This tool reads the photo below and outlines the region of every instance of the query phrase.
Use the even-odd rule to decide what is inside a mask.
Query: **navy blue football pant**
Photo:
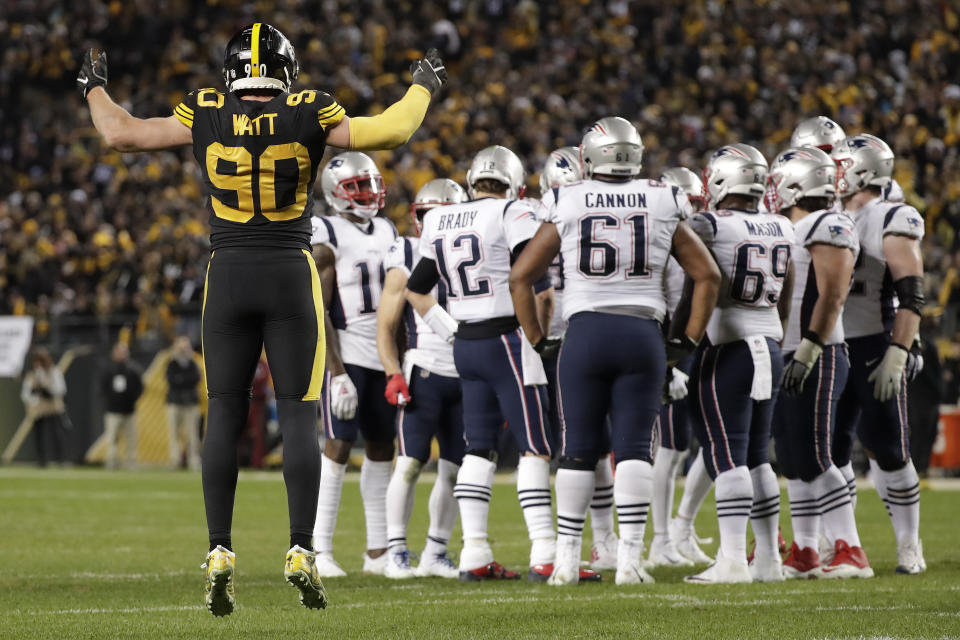
[[[454,343],[454,362],[459,373],[462,393],[464,437],[467,451],[496,451],[499,437],[505,420],[521,452],[549,456],[551,452],[544,413],[547,401],[544,385],[525,386],[523,382],[523,367],[521,355],[521,333],[518,329],[495,337],[475,339],[457,338]]]
[[[334,416],[331,410],[329,392],[331,373],[327,370],[321,394],[321,404],[325,434],[328,439],[338,439],[350,442],[356,441],[359,432],[366,442],[381,443],[393,442],[396,408],[387,402],[385,396],[386,378],[383,372],[352,364],[344,363],[345,370],[356,388],[358,397],[358,407],[355,417],[349,420],[341,420]]]
[[[882,359],[889,344],[890,335],[882,333],[847,340],[850,359],[850,370],[848,383],[840,398],[836,421],[837,427],[832,449],[834,463],[841,467],[850,461],[854,431],[865,448],[876,460],[880,468],[885,471],[895,471],[904,467],[910,459],[909,432],[907,405],[906,384],[902,383],[898,395],[886,402],[880,402],[873,395],[874,384],[867,379]]]
[[[776,405],[773,424],[773,433],[779,470],[785,477],[810,482],[827,470],[833,463],[831,450],[839,400],[847,381],[850,363],[843,344],[827,345],[805,381],[802,392],[795,396],[781,392]],[[791,352],[785,358],[785,363],[793,359]]]
[[[652,435],[659,409],[666,368],[662,334],[659,323],[654,320],[622,315],[583,311],[571,317],[558,362],[558,391],[562,432],[562,457],[580,462],[592,469],[606,450],[604,443],[605,419],[609,416],[612,451],[617,462],[633,459],[652,461]]]
[[[701,345],[697,352],[689,384],[690,392],[687,399],[694,433],[704,446],[704,462],[711,477],[744,465],[752,469],[768,462],[768,449],[773,411],[782,375],[783,361],[778,343],[770,338],[766,338],[771,360],[772,398],[758,402],[750,397],[754,368],[749,346],[742,340],[714,346]]]
[[[660,446],[677,451],[686,451],[690,446],[691,429],[687,401],[687,397],[682,400],[662,405],[659,414],[658,424],[660,431]],[[692,353],[680,362],[676,368],[689,375],[695,358]]]
[[[544,359],[543,361],[548,381],[548,390],[549,406],[546,416],[549,428],[548,433],[552,450],[559,452],[561,447],[561,431],[559,399],[557,392],[558,387],[557,380],[557,359]],[[601,457],[609,454],[611,449],[609,420],[608,419],[602,432],[601,449]]]
[[[460,381],[456,378],[433,373],[414,365],[411,375],[409,387],[412,401],[399,409],[397,421],[399,455],[415,458],[422,463],[429,459],[431,439],[437,437],[440,457],[457,465],[461,464],[464,453],[463,418]]]

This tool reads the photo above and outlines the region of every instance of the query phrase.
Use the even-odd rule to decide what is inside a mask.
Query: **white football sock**
[[[383,549],[387,547],[386,494],[391,474],[392,461],[372,461],[364,455],[360,475],[360,489],[365,513],[367,546],[368,550]]]
[[[460,466],[442,458],[438,460],[437,477],[429,498],[428,507],[430,524],[425,552],[437,555],[442,555],[446,553],[449,539],[456,522],[458,511],[458,505],[453,493],[458,471]]]
[[[673,509],[676,474],[686,455],[687,451],[679,451],[660,446],[657,452],[653,466],[653,482],[651,506],[651,513],[655,536],[669,536],[668,527]]]
[[[884,484],[884,477],[876,460],[868,457],[870,469],[870,477],[878,494],[878,495],[889,515],[891,515],[889,504],[887,502],[886,488]]]
[[[567,536],[582,537],[587,511],[594,493],[595,471],[560,468],[557,472],[556,477],[557,507],[557,531],[559,536]]]
[[[321,474],[316,518],[313,536],[313,542],[314,550],[318,552],[327,552],[332,551],[332,542],[337,519],[338,510],[341,497],[343,481],[347,466],[346,464],[339,464],[322,454],[321,459]]]
[[[407,548],[407,529],[414,505],[416,483],[423,464],[415,458],[404,456],[398,456],[386,493],[386,510],[388,547],[392,548],[401,546]]]
[[[852,462],[849,462],[839,468],[847,484],[852,506],[854,510],[856,509],[857,501],[856,476],[852,466]]]
[[[816,491],[812,482],[806,482],[799,479],[787,479],[787,488],[790,504],[791,521],[793,532],[793,540],[800,549],[809,548],[818,551],[819,534],[821,526],[821,520]]]
[[[614,486],[614,495],[618,517],[620,540],[629,544],[643,545],[645,527],[649,508],[653,482],[653,469],[651,464],[641,460],[631,459],[617,463]]]
[[[919,478],[911,459],[903,468],[891,472],[880,470],[879,473],[883,479],[890,516],[898,546],[905,543],[917,543],[919,536],[919,521],[920,499]]]
[[[531,542],[530,565],[552,563],[555,555],[555,533],[553,525],[553,514],[551,501],[549,460],[535,456],[522,456],[518,464],[517,473],[517,490]]]
[[[703,457],[705,450],[701,448],[696,455],[686,476],[682,498],[677,511],[678,521],[681,526],[686,526],[692,529],[699,510],[714,483],[706,469]]]
[[[724,558],[740,563],[746,563],[746,530],[753,499],[753,490],[750,472],[746,466],[739,466],[716,476],[715,485],[718,522],[720,537],[720,551]]]
[[[613,487],[614,481],[611,461],[609,455],[604,455],[598,461],[595,469],[594,490],[590,505],[590,518],[593,541],[598,542],[603,540],[614,530],[613,503]]]
[[[779,554],[778,545],[779,516],[780,508],[780,491],[776,476],[770,464],[766,463],[750,470],[753,492],[753,499],[750,517],[756,543],[755,553],[757,557],[769,558]]]
[[[465,544],[474,541],[482,541],[485,545],[487,538],[487,525],[492,487],[496,464],[485,458],[466,454],[457,476],[457,482],[454,488],[454,495],[458,503]]]
[[[861,546],[853,510],[846,481],[841,472],[835,465],[831,465],[828,469],[812,481],[813,488],[817,496],[824,532],[827,539],[831,544],[835,544],[837,540],[842,540],[851,546]]]

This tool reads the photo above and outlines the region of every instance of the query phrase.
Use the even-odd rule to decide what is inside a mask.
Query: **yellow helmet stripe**
[[[259,58],[260,33],[261,23],[255,23],[252,28],[251,45],[251,77],[260,77],[259,70],[260,63]]]

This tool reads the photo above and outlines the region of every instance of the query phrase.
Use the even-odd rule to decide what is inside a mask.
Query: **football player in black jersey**
[[[280,31],[265,23],[255,23],[240,30],[227,44],[223,69],[226,93],[209,87],[189,93],[168,118],[136,119],[107,95],[107,54],[87,51],[76,83],[90,106],[93,123],[108,145],[120,151],[145,151],[192,145],[202,173],[210,210],[211,254],[204,294],[202,330],[209,413],[202,460],[202,480],[210,542],[206,565],[206,605],[215,616],[229,615],[234,609],[234,554],[231,547],[231,528],[237,476],[236,443],[246,420],[254,370],[263,346],[271,367],[278,403],[279,422],[285,444],[284,475],[288,498],[291,548],[286,557],[285,579],[300,590],[302,604],[309,608],[325,608],[326,595],[315,568],[311,542],[319,486],[320,458],[316,427],[325,356],[324,324],[319,277],[310,251],[312,187],[326,144],[346,149],[389,149],[404,144],[420,126],[430,101],[447,77],[442,62],[434,49],[411,66],[412,84],[403,98],[375,117],[350,118],[330,94],[314,90],[290,92],[299,70],[293,46]]]

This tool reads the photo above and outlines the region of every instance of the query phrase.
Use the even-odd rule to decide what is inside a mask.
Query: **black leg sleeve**
[[[202,482],[211,551],[219,544],[232,551],[231,530],[238,471],[237,452],[238,439],[247,421],[250,399],[243,396],[223,396],[209,398],[208,424],[202,450]]]
[[[320,480],[320,451],[317,429],[317,402],[288,399],[278,399],[278,419],[284,446],[283,475],[287,493],[290,524],[290,546],[298,545],[305,549],[311,549],[311,539],[315,522]]]

